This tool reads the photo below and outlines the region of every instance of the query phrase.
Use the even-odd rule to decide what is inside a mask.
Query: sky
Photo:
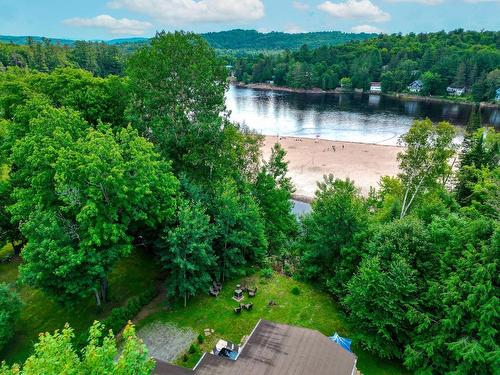
[[[392,33],[427,32],[462,28],[468,30],[500,30],[500,0],[296,0],[84,0],[0,0],[0,35],[33,35],[54,38],[85,39],[109,39],[135,36],[146,37],[153,36],[156,30],[181,30],[199,32],[230,30],[235,28],[254,29],[262,32],[281,31],[294,33],[299,32],[334,30],[349,32],[375,32]]]

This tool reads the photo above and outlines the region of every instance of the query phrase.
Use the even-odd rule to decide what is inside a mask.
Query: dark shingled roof
[[[298,375],[350,375],[355,373],[356,357],[331,341],[326,336],[315,330],[297,327],[261,320],[257,325],[242,350],[239,356],[235,361],[209,354],[205,354],[193,372],[197,375],[244,375],[248,374],[283,375],[293,374]]]
[[[154,375],[192,375],[194,374],[193,370],[173,365],[163,361],[156,359],[155,358],[156,364],[156,366],[154,371],[153,372]]]

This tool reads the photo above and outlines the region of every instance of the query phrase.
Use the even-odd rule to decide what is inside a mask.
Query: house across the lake
[[[458,96],[462,96],[465,92],[465,88],[463,87],[454,87],[451,86],[447,87],[447,92],[449,95]]]
[[[378,93],[382,92],[382,89],[381,82],[371,82],[370,88],[370,92],[374,93]]]
[[[500,88],[497,88],[496,93],[496,101],[500,101]]]
[[[260,319],[243,346],[239,347],[230,343],[219,345],[210,353],[205,353],[192,371],[159,361],[154,373],[160,375],[257,375],[261,374],[272,375],[285,375],[289,374],[304,375],[357,375],[356,363],[357,359],[355,355],[316,330],[276,323]],[[229,345],[229,349],[223,350]]]
[[[418,93],[422,90],[423,86],[423,84],[421,80],[415,80],[407,87],[410,92],[414,93]]]

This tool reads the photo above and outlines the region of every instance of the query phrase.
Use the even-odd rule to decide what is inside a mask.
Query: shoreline
[[[330,90],[325,90],[318,88],[304,89],[287,87],[285,86],[277,86],[265,83],[255,83],[245,84],[241,82],[232,82],[236,87],[253,89],[258,90],[304,94],[323,95],[325,94],[330,95],[353,94],[367,94],[384,96],[401,100],[412,101],[428,102],[443,103],[473,106],[477,103],[466,101],[458,101],[437,97],[430,97],[399,93],[390,94],[386,93],[372,93],[369,91],[364,92],[348,91],[344,91],[340,89]],[[500,109],[500,105],[486,102],[479,103],[480,108],[485,108]]]
[[[265,160],[269,159],[271,149],[277,142],[287,151],[286,160],[288,164],[288,175],[291,179],[296,189],[292,198],[305,203],[309,203],[314,199],[318,181],[322,180],[324,175],[332,174],[337,178],[350,178],[360,190],[362,195],[368,195],[370,187],[377,187],[381,177],[386,175],[393,176],[397,175],[399,171],[399,165],[396,155],[404,149],[399,146],[384,145],[355,142],[346,142],[290,136],[264,136],[264,141],[262,147],[263,156]]]

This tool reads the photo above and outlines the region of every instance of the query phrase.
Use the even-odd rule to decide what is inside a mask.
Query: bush
[[[201,333],[199,336],[198,334],[197,340],[200,345],[203,344],[203,343],[205,339],[203,335]]]
[[[192,354],[196,353],[198,350],[198,349],[197,345],[193,344],[192,344],[189,349],[189,353]]]
[[[126,306],[124,306],[113,308],[109,316],[105,319],[102,322],[107,330],[112,330],[115,335],[123,328],[124,328],[128,321],[133,319],[140,311],[148,303],[159,293],[155,287],[151,287],[139,295],[130,298]],[[81,349],[86,346],[88,338],[88,333],[84,332],[77,336],[75,346]]]
[[[291,290],[291,293],[295,295],[299,295],[300,293],[300,288],[298,286],[294,286]]]
[[[260,272],[260,275],[263,277],[268,279],[272,277],[273,273],[273,272],[272,268],[268,267],[265,267],[267,268],[263,268]]]
[[[188,361],[188,357],[187,354],[184,354],[182,358],[183,363],[184,362],[187,362]]]
[[[14,333],[14,327],[20,313],[21,307],[21,302],[16,292],[11,289],[7,283],[0,283],[0,349],[11,339]]]

